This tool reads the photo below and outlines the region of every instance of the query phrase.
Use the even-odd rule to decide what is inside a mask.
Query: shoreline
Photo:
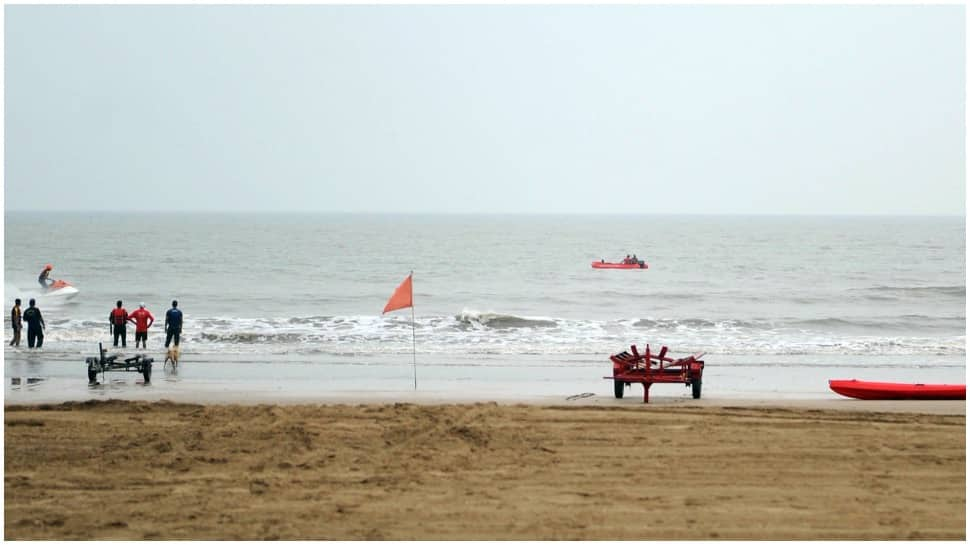
[[[185,349],[177,372],[162,363],[164,357],[157,354],[148,385],[139,373],[109,372],[98,376],[99,386],[89,387],[84,359],[81,354],[27,353],[5,358],[4,402],[8,404],[32,404],[114,399],[228,404],[407,403],[431,404],[444,403],[495,402],[500,404],[642,406],[643,390],[638,383],[625,390],[623,399],[615,399],[612,382],[604,377],[612,372],[609,360],[585,355],[447,355],[427,356],[418,366],[392,355],[247,354],[208,354]],[[847,399],[829,390],[829,378],[848,378],[894,382],[965,383],[965,358],[951,358],[914,365],[911,361],[884,357],[862,359],[791,357],[712,357],[705,370],[702,398],[693,401],[690,389],[678,384],[659,384],[651,388],[648,408],[663,405],[727,406],[775,405],[840,410],[965,413],[965,403],[909,401],[885,403]]]
[[[567,407],[655,410],[677,408],[700,409],[746,409],[843,412],[854,413],[894,413],[936,415],[966,415],[966,400],[869,400],[835,399],[721,398],[698,399],[651,396],[650,403],[644,404],[640,399],[618,399],[600,395],[584,396],[580,394],[568,397],[546,396],[511,398],[492,398],[418,393],[414,395],[403,394],[399,392],[343,392],[317,396],[290,395],[285,397],[253,396],[237,393],[212,394],[201,400],[196,393],[155,398],[111,397],[78,399],[4,400],[5,408],[31,408],[103,402],[117,402],[219,406],[374,406],[401,404],[411,404],[424,406],[447,405],[468,405],[491,403],[502,406]]]

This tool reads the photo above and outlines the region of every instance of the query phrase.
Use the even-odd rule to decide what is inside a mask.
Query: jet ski
[[[78,294],[79,290],[67,281],[63,280],[55,280],[42,295],[44,298],[66,300],[72,298]]]

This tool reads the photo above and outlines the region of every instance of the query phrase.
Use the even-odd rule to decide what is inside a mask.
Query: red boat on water
[[[966,384],[917,384],[876,382],[852,380],[829,380],[830,388],[835,392],[844,396],[867,400],[966,400]]]
[[[592,262],[592,268],[597,269],[648,269],[648,264],[642,260],[637,263],[621,263],[606,262],[602,260]]]

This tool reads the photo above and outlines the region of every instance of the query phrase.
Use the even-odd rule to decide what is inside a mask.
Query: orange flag
[[[413,306],[412,289],[412,273],[398,286],[388,301],[383,310],[382,314],[392,311]]]

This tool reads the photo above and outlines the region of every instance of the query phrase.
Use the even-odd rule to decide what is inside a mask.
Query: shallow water
[[[20,354],[5,361],[5,398],[7,402],[33,403],[91,399],[163,399],[198,402],[216,400],[241,402],[330,401],[337,399],[353,402],[441,398],[455,400],[563,400],[580,394],[613,397],[612,381],[602,378],[611,374],[611,362],[580,357],[524,356],[514,361],[494,356],[465,360],[444,356],[421,356],[416,366],[409,358],[396,359],[383,356],[348,356],[322,359],[318,356],[198,356],[185,352],[177,370],[162,364],[164,354],[156,354],[149,385],[139,373],[115,371],[99,375],[100,386],[88,387],[83,359],[57,359],[39,354]],[[965,383],[964,363],[950,358],[931,359],[919,363],[887,357],[870,358],[863,367],[853,358],[836,358],[826,363],[808,357],[788,357],[783,363],[772,357],[707,356],[701,397],[719,399],[813,399],[840,398],[828,389],[827,379],[849,378],[902,382]],[[650,389],[651,397],[691,399],[690,388],[676,384],[656,384]],[[626,390],[625,397],[642,400],[642,387],[635,384]]]

